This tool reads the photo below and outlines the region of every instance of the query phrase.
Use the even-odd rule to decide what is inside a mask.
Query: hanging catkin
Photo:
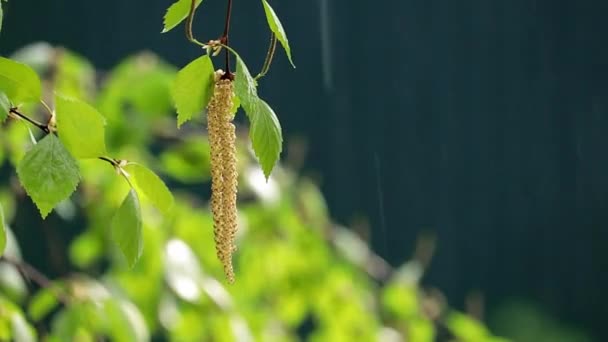
[[[208,106],[208,131],[211,155],[211,167],[212,185],[211,206],[214,223],[214,231],[217,255],[223,265],[226,276],[229,282],[234,282],[234,276],[232,264],[232,254],[235,249],[234,241],[237,228],[237,212],[236,201],[237,197],[236,138],[235,127],[232,122],[233,116],[232,109],[233,85],[231,80],[221,80],[218,76],[222,75],[219,71],[216,75],[216,81],[213,95]]]

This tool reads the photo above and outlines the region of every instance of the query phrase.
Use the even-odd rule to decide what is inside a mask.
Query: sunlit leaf
[[[49,134],[41,140],[29,151],[25,155],[17,167],[17,173],[21,182],[27,193],[32,199],[38,208],[44,219],[58,203],[67,198],[74,192],[80,180],[79,169],[76,161],[62,144],[59,139],[52,134]]]
[[[80,100],[59,96],[55,96],[58,135],[61,141],[74,157],[79,158],[97,158],[106,154],[105,137],[105,119],[95,108]]]
[[[173,206],[174,202],[173,196],[161,178],[148,168],[138,164],[130,164],[125,168],[129,174],[133,177],[138,188],[152,203],[156,208],[165,213],[168,213]]]
[[[10,102],[6,95],[2,92],[0,92],[0,123],[4,122],[4,121],[7,117],[11,107]],[[1,0],[0,0],[0,4],[1,2]]]
[[[126,259],[129,267],[133,267],[141,255],[143,249],[142,232],[142,223],[139,199],[135,190],[131,189],[129,193],[116,213],[111,224],[111,233],[113,241],[116,243]]]
[[[190,11],[191,7],[192,0],[179,0],[171,5],[168,9],[164,17],[164,27],[162,33],[165,33],[171,30],[178,25],[185,19],[186,19]],[[195,5],[196,9],[202,2],[202,0],[196,0]]]
[[[279,158],[282,148],[282,134],[280,124],[276,115],[270,106],[264,101],[260,99],[258,109],[253,116],[250,116],[251,123],[250,134],[254,151],[267,179],[270,175]]]
[[[11,323],[13,334],[13,340],[21,342],[33,342],[37,341],[35,329],[28,323],[23,315],[19,312],[14,312],[11,316]]]
[[[198,58],[179,71],[177,76],[171,87],[171,94],[177,110],[178,116],[178,127],[192,118],[196,114],[201,113],[210,101],[213,91],[214,69],[211,59],[207,54]]]
[[[7,230],[6,230],[4,213],[2,205],[0,203],[0,256],[3,254],[6,246],[7,238]]]
[[[288,58],[292,66],[295,68],[295,64],[293,62],[290,48],[288,39],[285,31],[278,17],[273,9],[267,1],[268,0],[262,0],[268,24],[272,32],[274,33],[286,52]]]
[[[234,85],[236,96],[238,97],[240,104],[249,116],[253,113],[256,112],[259,100],[256,87],[256,82],[252,76],[243,60],[237,54],[237,70]]]
[[[40,100],[41,94],[41,85],[40,80],[36,72],[27,65],[5,58],[0,57],[0,91],[4,92],[11,101],[14,104],[18,106],[24,103],[36,102]]]

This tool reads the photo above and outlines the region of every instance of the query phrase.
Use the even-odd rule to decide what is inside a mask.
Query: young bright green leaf
[[[256,87],[257,85],[255,79],[251,75],[244,61],[237,54],[237,70],[234,85],[236,95],[239,100],[241,105],[245,110],[248,116],[252,115],[251,113],[257,112],[257,108],[259,100]]]
[[[143,247],[142,232],[142,223],[139,199],[135,190],[131,189],[129,193],[117,211],[111,223],[111,235],[114,242],[116,243],[126,259],[129,267],[133,267],[142,254]]]
[[[39,101],[41,96],[41,85],[40,80],[36,72],[27,65],[5,58],[0,57],[0,91],[4,92],[11,101],[17,106],[26,103]]]
[[[258,111],[254,116],[250,116],[251,125],[250,130],[250,137],[252,141],[253,148],[265,175],[268,179],[274,166],[278,160],[282,149],[282,135],[280,123],[276,115],[270,106],[264,101],[259,99]]]
[[[4,214],[2,206],[0,204],[0,256],[3,254],[6,246],[7,238],[7,230],[6,230]]]
[[[238,96],[234,96],[233,99],[233,105],[231,110],[231,114],[234,116],[237,112],[240,107],[241,107],[241,103],[239,98]]]
[[[186,19],[190,11],[191,5],[192,0],[179,0],[169,7],[164,17],[164,27],[162,33],[165,33],[171,30],[179,24],[185,19]],[[195,7],[197,8],[202,2],[202,0],[196,0]]]
[[[278,17],[273,9],[267,1],[268,0],[262,0],[268,24],[272,32],[274,33],[286,52],[288,58],[292,66],[295,68],[295,64],[293,62],[290,48],[288,39],[285,31]]]
[[[207,54],[193,61],[179,71],[177,76],[171,87],[171,94],[177,110],[178,116],[178,127],[192,118],[195,114],[199,113],[206,107],[210,100],[213,92],[214,76],[214,68],[211,59]]]
[[[32,149],[28,151],[19,164],[17,168],[17,173],[21,183],[38,208],[44,219],[58,203],[67,198],[74,192],[80,180],[79,169],[76,161],[62,144],[59,139],[52,134],[49,134],[37,143]]]
[[[51,286],[40,289],[30,300],[27,308],[27,312],[30,317],[36,322],[38,322],[47,316],[59,303],[58,297],[58,293],[63,290],[61,286],[57,284],[51,284]]]
[[[148,168],[138,164],[130,164],[124,169],[132,176],[138,188],[152,203],[155,207],[164,213],[168,213],[174,204],[174,200],[173,196],[161,178]]]
[[[0,123],[2,123],[7,117],[10,110],[11,105],[9,100],[6,95],[2,92],[0,92]]]
[[[72,155],[77,158],[96,158],[106,154],[105,137],[105,119],[95,108],[80,100],[65,97],[57,95],[55,98],[57,127],[59,138]]]

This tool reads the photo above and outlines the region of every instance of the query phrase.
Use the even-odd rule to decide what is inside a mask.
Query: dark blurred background
[[[273,0],[273,6],[281,18],[290,39],[297,69],[291,70],[281,50],[270,74],[261,84],[261,92],[277,110],[289,143],[306,141],[308,149],[302,172],[313,175],[321,184],[335,220],[359,228],[380,254],[396,266],[410,256],[420,231],[435,232],[438,240],[437,252],[424,283],[442,288],[455,307],[462,307],[471,290],[484,293],[488,312],[510,298],[526,298],[606,341],[608,335],[603,324],[608,314],[608,283],[606,243],[608,239],[608,85],[607,2],[602,0],[558,1],[553,0],[379,1],[329,0],[299,1]],[[154,51],[170,62],[181,67],[201,52],[185,41],[181,28],[161,36],[162,17],[171,0],[90,1],[72,0],[12,0],[6,5],[4,30],[0,38],[0,53],[4,56],[33,41],[46,41],[73,49],[107,70],[122,58],[143,49]],[[268,36],[260,1],[235,1],[232,44],[256,71],[263,61]],[[221,32],[225,1],[206,0],[196,21],[195,33],[203,39],[217,38]]]

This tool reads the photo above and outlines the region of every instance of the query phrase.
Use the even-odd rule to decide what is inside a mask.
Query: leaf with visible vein
[[[29,103],[38,102],[41,97],[41,83],[39,78],[35,71],[26,65],[9,59],[0,57],[0,91],[5,93],[6,95],[14,105],[18,106],[24,103]]]
[[[25,155],[17,167],[17,173],[20,181],[26,191],[38,208],[44,219],[58,203],[66,199],[75,191],[80,179],[78,164],[55,135],[49,134],[41,140],[30,150]]]
[[[250,137],[252,141],[253,148],[267,180],[270,175],[276,163],[279,159],[282,148],[282,135],[280,123],[275,113],[269,105],[264,101],[259,99],[258,110],[251,119]]]
[[[97,158],[106,154],[105,137],[105,119],[95,108],[80,100],[57,95],[55,98],[57,121],[57,127],[59,138],[72,155],[77,158]]]
[[[150,201],[154,206],[165,214],[169,212],[173,206],[174,202],[173,196],[161,178],[148,168],[138,164],[130,164],[125,167],[125,170],[131,175],[132,175],[138,188]]]
[[[275,11],[266,0],[262,0],[268,24],[270,29],[274,33],[286,52],[288,58],[292,66],[295,68],[295,65],[292,58],[291,51],[286,33]]]
[[[211,59],[207,54],[198,58],[179,71],[177,76],[171,86],[171,94],[178,113],[178,127],[191,119],[196,114],[202,112],[209,102],[213,93],[214,69]]]
[[[237,59],[237,70],[234,83],[235,93],[241,105],[244,109],[249,117],[251,113],[257,112],[257,107],[259,100],[256,87],[257,85],[255,79],[251,75],[246,65],[240,56],[236,55]]]
[[[113,240],[118,246],[122,253],[125,257],[129,267],[133,267],[141,255],[143,250],[142,231],[142,223],[139,199],[135,190],[131,189],[114,216],[111,225],[111,235]]]
[[[164,27],[162,33],[168,32],[180,24],[183,20],[187,18],[188,14],[190,13],[191,3],[192,0],[179,0],[168,8],[166,13],[164,17]],[[202,2],[202,0],[196,0],[195,7],[196,9]]]

